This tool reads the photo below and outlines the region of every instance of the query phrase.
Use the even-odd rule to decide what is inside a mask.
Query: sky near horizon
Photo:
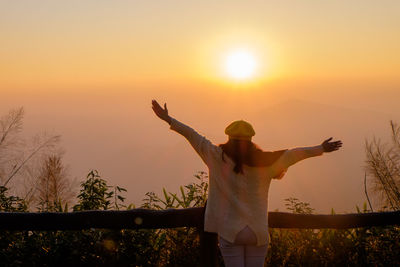
[[[399,82],[400,58],[399,54],[400,2],[394,1],[229,1],[27,1],[0,1],[1,59],[0,89],[4,90],[19,89],[80,90],[102,87],[131,87],[138,85],[188,84],[195,82],[229,85],[229,80],[221,74],[221,57],[228,51],[237,47],[243,47],[253,51],[260,64],[257,80],[262,83],[273,80],[297,79],[306,80],[384,80],[392,82]]]
[[[284,209],[282,199],[298,194],[323,212],[335,208],[344,211],[353,211],[354,205],[363,202],[359,181],[341,181],[345,193],[335,202],[334,195],[323,189],[324,184],[315,177],[322,172],[327,178],[331,187],[336,186],[333,175],[348,178],[363,175],[363,143],[367,137],[388,133],[386,127],[389,119],[400,120],[398,102],[400,95],[400,2],[396,0],[306,1],[109,1],[0,0],[0,115],[12,108],[22,106],[26,108],[25,130],[28,135],[45,129],[62,134],[67,161],[74,177],[81,179],[89,169],[98,168],[116,184],[128,188],[128,192],[139,195],[128,199],[137,204],[146,191],[157,191],[163,186],[171,189],[191,181],[190,175],[205,168],[183,141],[169,133],[166,126],[155,119],[149,106],[152,98],[167,102],[173,115],[194,127],[218,143],[224,142],[223,127],[234,119],[243,118],[255,123],[258,143],[268,148],[277,149],[288,146],[313,145],[332,133],[344,140],[344,150],[330,157],[315,170],[312,163],[306,163],[288,175],[289,181],[310,174],[310,178],[321,191],[309,189],[310,182],[283,182],[272,195],[271,208]],[[236,49],[244,49],[251,52],[257,64],[254,76],[243,82],[226,76],[223,60],[229,52]],[[149,178],[126,177],[133,169],[140,176]],[[340,163],[352,162],[346,169],[336,166]],[[328,124],[322,114],[326,115],[333,124]],[[325,196],[331,196],[330,200],[320,200]]]

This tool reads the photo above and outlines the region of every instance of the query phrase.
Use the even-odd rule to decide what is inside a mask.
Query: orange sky
[[[204,167],[183,140],[169,132],[167,127],[153,117],[149,102],[153,98],[168,102],[173,115],[194,127],[218,143],[224,141],[223,129],[227,123],[240,117],[254,122],[258,134],[255,140],[266,149],[317,144],[330,134],[343,139],[345,146],[338,154],[317,160],[319,167],[307,162],[293,170],[286,181],[271,187],[270,207],[284,209],[282,199],[292,195],[307,200],[321,211],[329,211],[331,207],[352,212],[354,205],[364,202],[360,180],[363,176],[363,144],[366,137],[387,133],[388,119],[399,119],[400,75],[400,1],[350,1],[97,1],[0,1],[0,111],[3,115],[12,107],[24,106],[27,111],[25,130],[27,134],[47,129],[61,134],[72,175],[80,179],[92,168],[99,169],[115,183],[128,188],[131,201],[138,203],[146,191],[159,191],[163,185],[172,190],[179,185],[192,181],[191,175]],[[222,59],[228,50],[243,47],[252,51],[259,65],[256,76],[246,82],[238,83],[223,74]],[[325,188],[327,183],[336,192],[344,191],[341,197]],[[317,180],[321,172],[327,180]],[[339,184],[335,183],[337,176],[342,177]],[[333,122],[328,124],[322,114]]]
[[[175,84],[185,82],[215,82],[230,83],[224,77],[221,81],[221,57],[227,50],[237,47],[248,47],[253,50],[261,64],[260,80],[299,78],[308,80],[323,79],[399,80],[400,58],[398,50],[400,42],[400,21],[398,17],[400,5],[397,1],[311,1],[304,2],[282,1],[277,2],[263,1],[244,2],[240,1],[162,1],[149,3],[138,1],[48,1],[35,2],[29,1],[1,1],[0,22],[1,37],[0,58],[0,88],[4,90],[16,88],[28,90],[34,88],[49,88],[88,89],[94,86],[116,86],[131,87],[140,82],[159,86],[166,82]]]

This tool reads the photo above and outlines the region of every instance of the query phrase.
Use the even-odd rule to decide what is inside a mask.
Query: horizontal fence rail
[[[204,208],[189,208],[187,209],[151,210],[147,209],[136,209],[124,211],[93,211],[71,212],[43,212],[39,213],[21,212],[0,212],[0,230],[80,230],[94,228],[123,229],[152,229],[186,227],[195,227],[198,229],[200,241],[201,266],[208,267],[218,267],[218,257],[217,234],[204,232]],[[305,229],[334,228],[338,229],[393,225],[400,225],[400,211],[394,212],[329,215],[320,215],[298,214],[279,212],[269,212],[269,227],[278,228],[296,228]]]
[[[95,228],[122,229],[151,229],[185,227],[193,227],[202,228],[204,221],[204,208],[189,208],[187,209],[151,210],[145,209],[136,209],[124,211],[91,211],[56,213],[58,212],[36,212],[32,213],[28,212],[0,212],[0,229],[5,230],[77,230]],[[269,212],[269,227],[276,228],[289,228],[312,229],[328,228],[339,229],[363,227],[380,226],[400,224],[400,211],[393,212],[367,213],[332,215],[320,215],[296,214],[281,212]]]
[[[203,208],[190,208],[186,209],[151,210],[147,209],[137,209],[122,211],[92,211],[70,212],[34,212],[30,213],[18,212],[0,212],[0,229],[17,230],[77,230],[95,228],[122,229],[151,229],[166,228],[189,227],[199,227],[202,222],[203,214]]]
[[[400,225],[400,211],[395,211],[393,212],[367,213],[348,214],[328,215],[298,214],[295,214],[279,212],[269,212],[269,227],[276,228],[288,228],[311,229],[321,229],[323,228],[340,229],[366,227],[396,225]]]

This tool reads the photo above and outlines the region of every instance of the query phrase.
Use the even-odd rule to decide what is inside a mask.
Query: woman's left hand
[[[152,108],[155,114],[161,119],[165,121],[170,124],[171,122],[171,118],[168,114],[167,104],[165,102],[164,107],[164,109],[162,108],[156,100],[152,100]]]

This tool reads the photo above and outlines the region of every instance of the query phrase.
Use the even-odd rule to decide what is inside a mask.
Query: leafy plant
[[[297,214],[312,214],[314,210],[315,209],[311,208],[310,204],[306,202],[299,201],[299,199],[292,197],[285,199],[286,202],[285,205],[290,212]]]
[[[1,211],[10,212],[22,212],[27,211],[27,206],[26,202],[22,199],[16,196],[8,196],[8,188],[4,186],[0,186],[0,213]]]
[[[120,207],[125,207],[123,201],[124,203],[125,198],[119,193],[126,192],[126,189],[118,186],[113,187],[108,185],[106,180],[102,179],[96,170],[91,170],[87,176],[87,180],[81,183],[81,188],[80,193],[78,196],[78,204],[73,207],[73,211],[94,210],[107,210],[111,209],[113,203],[115,209],[119,210]]]
[[[94,229],[78,231],[0,231],[0,261],[2,266],[144,266],[193,266],[199,266],[200,259],[199,236],[196,229],[184,227],[175,229],[154,229],[124,230]],[[266,262],[267,266],[397,266],[400,261],[400,229],[397,225],[387,227],[370,227],[340,230],[330,229],[270,229],[270,242]],[[127,192],[120,187],[108,186],[106,181],[102,179],[96,171],[91,171],[85,181],[81,183],[81,189],[75,210],[98,209],[125,209],[124,197],[115,196]],[[178,193],[171,193],[164,189],[161,194],[147,193],[142,208],[162,209],[195,207],[204,205],[207,195],[207,173],[196,173],[196,182],[180,187]],[[1,211],[25,211],[23,199],[8,195],[7,188],[0,187]],[[303,214],[312,214],[314,210],[309,203],[303,202],[296,198],[287,198],[286,203],[288,211]],[[358,213],[369,212],[365,203],[363,209],[357,208]]]
[[[179,190],[180,194],[176,193],[167,192],[165,188],[163,188],[163,193],[162,197],[158,196],[153,192],[148,192],[145,194],[146,198],[142,200],[144,201],[141,207],[144,208],[161,210],[171,208],[179,208],[200,207],[204,206],[207,199],[208,185],[208,176],[206,172],[199,172],[193,176],[199,181],[185,186],[184,187],[180,186]]]

